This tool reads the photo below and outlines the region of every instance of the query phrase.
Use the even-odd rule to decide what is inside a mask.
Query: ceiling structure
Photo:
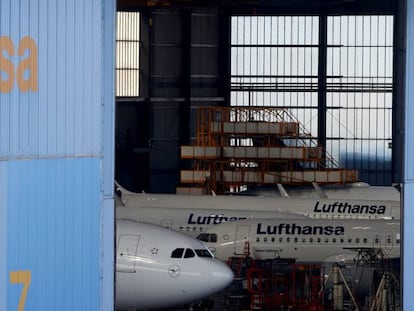
[[[233,0],[143,0],[118,0],[117,7],[118,10],[136,11],[144,9],[159,8],[203,8],[220,7],[233,14],[273,14],[290,12],[299,14],[312,12],[317,13],[323,12],[333,14],[331,13],[345,14],[349,13],[358,14],[375,14],[379,13],[384,14],[391,14],[395,12],[400,1],[386,0],[293,0],[289,1],[283,0],[243,0],[239,1]]]

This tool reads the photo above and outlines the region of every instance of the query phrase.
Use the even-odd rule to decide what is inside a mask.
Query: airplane
[[[150,222],[169,227],[195,237],[199,233],[205,231],[208,227],[222,222],[238,220],[246,218],[274,218],[289,217],[293,214],[314,218],[345,219],[349,218],[356,219],[362,218],[371,219],[400,219],[400,203],[396,201],[350,200],[334,200],[321,198],[315,199],[294,198],[256,197],[249,196],[205,195],[150,194],[130,192],[117,184],[117,216]],[[284,213],[290,214],[287,216],[281,215]]]
[[[206,297],[225,288],[232,282],[234,275],[231,269],[224,263],[214,258],[212,254],[201,241],[196,240],[178,232],[156,225],[122,219],[117,219],[116,224],[116,295],[115,304],[116,310],[159,309],[190,303]]]
[[[213,227],[198,236],[212,251],[216,258],[227,261],[230,257],[249,258],[266,260],[279,259],[293,260],[299,264],[319,264],[325,278],[325,289],[332,289],[333,283],[328,277],[335,266],[341,267],[347,276],[347,289],[352,288],[352,295],[360,301],[364,301],[371,292],[375,283],[376,269],[375,263],[381,263],[386,266],[385,258],[394,271],[398,275],[400,255],[400,221],[348,219],[343,220],[311,219],[306,220],[300,219],[251,219],[220,224]]]
[[[308,217],[287,212],[276,212],[273,210],[267,211],[259,210],[239,210],[222,208],[210,209],[185,208],[163,207],[150,205],[140,204],[137,208],[118,205],[116,209],[116,218],[132,219],[138,221],[142,221],[155,224],[181,232],[195,239],[200,232],[204,232],[209,228],[223,222],[254,218],[275,218],[282,219],[295,217],[308,219]],[[151,200],[150,202],[155,202]]]
[[[350,219],[345,220],[321,219],[274,219],[250,219],[224,223],[211,227],[204,233],[199,234],[198,239],[204,242],[218,259],[226,260],[230,257],[246,255],[246,247],[248,246],[250,256],[255,259],[294,258],[297,262],[310,263],[344,263],[352,261],[358,255],[357,250],[382,250],[388,258],[400,258],[400,222],[396,220],[376,220]]]
[[[271,186],[252,186],[239,193],[241,195],[261,196],[272,197],[287,197],[285,196],[300,198],[310,198],[315,199],[319,198],[340,199],[344,199],[351,198],[355,200],[381,200],[400,201],[401,197],[401,194],[399,190],[400,185],[386,186],[372,186],[367,183],[362,182],[358,182],[341,185],[330,185],[320,186],[313,181],[312,186],[294,186],[286,188],[277,183],[277,187]]]

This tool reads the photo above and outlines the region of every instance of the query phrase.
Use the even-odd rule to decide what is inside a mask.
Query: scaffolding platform
[[[309,184],[313,182],[320,184],[344,184],[358,181],[358,170],[342,169],[318,142],[287,109],[272,107],[199,107],[197,111],[197,132],[195,144],[181,146],[181,158],[193,161],[192,169],[180,171],[180,181],[183,187],[177,188],[177,191],[191,187],[207,189],[204,193],[222,193],[236,189],[241,186],[263,184],[267,185],[280,183],[298,185]]]

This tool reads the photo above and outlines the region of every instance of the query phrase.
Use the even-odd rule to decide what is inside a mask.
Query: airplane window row
[[[305,216],[317,219],[358,219],[361,217],[350,215],[346,215],[348,214],[342,215],[332,215],[328,217],[329,216],[318,214],[305,214]],[[364,219],[377,219],[381,218],[379,217],[368,215],[369,216],[365,216]],[[390,217],[390,219],[394,219],[394,217]]]
[[[178,248],[174,250],[173,250],[171,254],[171,258],[192,258],[196,256],[196,255],[199,257],[203,257],[212,258],[212,256],[210,252],[208,250],[204,249],[197,249],[194,251],[193,249],[187,248],[186,249],[182,248]]]
[[[198,231],[202,232],[203,231],[203,227],[194,227],[186,226],[188,227],[180,226],[179,229],[180,231],[184,231],[188,232],[193,231]]]
[[[330,242],[335,243],[360,243],[364,244],[371,243],[368,238],[354,238],[356,239],[350,238],[347,239],[343,238],[335,238],[337,237],[329,238],[330,237],[323,238],[319,237],[315,238],[311,237],[308,238],[304,237],[301,238],[297,237],[292,238],[288,237],[278,237],[280,238],[272,237],[273,238],[264,237],[261,239],[260,237],[256,237],[256,243],[261,241],[266,242],[276,243],[274,242],[284,243],[284,242],[288,243],[292,242],[297,243],[301,242],[304,243],[323,243],[321,242],[328,243]],[[213,242],[213,243],[217,242],[217,235],[215,234],[204,233],[198,235],[196,238],[204,242]],[[385,239],[387,245],[392,245],[393,241],[392,237],[388,235]],[[373,244],[380,244],[380,237],[375,236],[373,240]],[[398,244],[400,243],[400,239],[395,239],[395,243]]]
[[[285,242],[288,243],[292,242],[297,243],[301,242],[304,243],[308,242],[311,243],[323,243],[321,242],[328,243],[330,242],[335,243],[359,243],[368,244],[368,238],[354,238],[356,239],[350,238],[346,239],[342,238],[329,238],[327,237],[322,239],[321,237],[315,238],[311,237],[307,238],[304,237],[300,238],[296,237],[292,238],[289,237],[285,238],[281,237],[277,238],[273,237],[272,238],[264,237],[261,239],[260,237],[256,237],[256,242],[269,242],[273,243],[277,242],[281,243]],[[386,244],[389,245],[393,242],[391,237],[387,236],[386,240]],[[380,244],[380,239],[376,236],[374,239],[374,244]],[[399,240],[396,239],[395,243],[399,244]],[[202,238],[208,239],[208,237],[204,237]],[[207,242],[209,241],[201,240]]]

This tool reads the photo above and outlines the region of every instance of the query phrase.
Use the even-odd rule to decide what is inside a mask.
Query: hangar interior
[[[199,129],[198,116],[200,109],[227,107],[265,108],[272,107],[288,112],[344,170],[358,170],[358,180],[374,185],[389,185],[401,181],[404,85],[405,58],[401,57],[399,47],[405,45],[405,11],[403,1],[340,1],[336,0],[322,1],[169,1],[165,0],[139,1],[120,0],[117,4],[116,119],[116,179],[129,190],[159,193],[175,193],[182,184],[180,178],[181,170],[193,169],[195,161],[181,158],[181,146],[195,145]]]
[[[238,191],[247,184],[275,185],[286,172],[292,174],[281,183],[300,186],[315,180],[322,184],[342,184],[362,181],[374,186],[386,186],[402,182],[404,157],[406,9],[406,1],[327,0],[268,1],[264,0],[230,1],[152,0],[145,1],[119,0],[117,5],[115,175],[118,182],[130,191],[153,193],[204,194],[212,192]],[[248,245],[243,257],[228,258],[237,279],[247,280],[248,302],[241,300],[240,288],[247,289],[236,280],[223,296],[216,299],[215,304],[226,310],[239,310],[248,305],[251,309],[264,310],[266,306],[279,306],[285,302],[271,299],[286,297],[304,310],[329,310],[329,292],[320,300],[322,273],[319,266],[297,265],[288,259],[275,258],[271,261],[250,261]],[[388,286],[389,294],[381,297],[397,310],[401,307],[399,278],[400,262],[390,261],[382,255],[360,252],[360,262],[353,267],[359,272],[372,275],[372,285],[380,291],[356,297],[360,304],[381,310],[387,304],[378,302],[381,290]],[[333,268],[328,274],[346,284],[352,278]],[[353,310],[359,304],[348,299],[349,305],[334,310]],[[300,170],[313,173],[312,178],[292,176]],[[309,238],[301,243],[321,243],[320,239]],[[286,288],[293,288],[303,296],[292,295]],[[367,239],[356,238],[357,243],[367,244]],[[244,175],[239,181],[234,173]],[[339,172],[336,180],[330,174]],[[278,155],[270,160],[270,153]]]

